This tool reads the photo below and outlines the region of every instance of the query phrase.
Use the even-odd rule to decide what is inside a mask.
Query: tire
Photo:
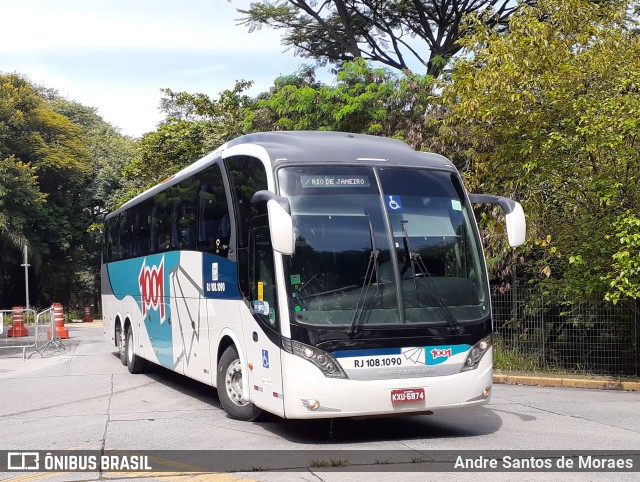
[[[120,359],[123,365],[127,366],[126,351],[125,347],[126,345],[126,341],[123,335],[122,328],[119,326],[116,330],[116,344],[118,348],[119,354]]]
[[[244,402],[240,400],[241,396],[242,376],[241,363],[235,347],[229,346],[224,352],[218,364],[217,377],[217,391],[222,407],[231,418],[244,421],[255,421],[263,411],[250,402]]]
[[[126,356],[126,364],[129,371],[132,374],[142,373],[145,368],[145,360],[135,354],[134,347],[133,332],[131,328],[127,331],[126,336],[125,350]]]

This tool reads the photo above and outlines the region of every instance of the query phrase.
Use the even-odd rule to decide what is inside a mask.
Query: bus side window
[[[119,224],[119,220],[118,216],[115,216],[106,221],[105,226],[106,241],[105,244],[105,262],[112,262],[118,260],[118,250],[119,236],[118,232]]]
[[[251,199],[256,192],[268,188],[266,173],[264,166],[260,160],[252,157],[244,156],[227,158],[224,162],[228,174],[233,201],[236,223],[237,254],[239,283],[240,290],[244,296],[250,299],[249,272],[249,232],[251,220],[260,215],[266,214],[266,203],[260,203],[256,205],[251,205]]]
[[[197,179],[192,177],[182,181],[169,189],[172,193],[171,234],[171,247],[175,249],[196,249],[196,244],[195,234],[197,221],[196,210],[196,201],[199,184]]]
[[[129,213],[126,211],[121,213],[119,217],[120,221],[119,226],[119,252],[118,259],[122,260],[130,257],[129,249],[130,247],[129,245],[131,237],[131,221]]]
[[[132,208],[132,213],[135,217],[134,230],[134,238],[132,241],[133,252],[132,254],[134,257],[145,256],[149,255],[149,227],[150,229],[149,222],[150,218],[149,213],[151,204],[148,200]]]
[[[253,219],[249,228],[250,245],[249,250],[250,261],[249,286],[249,299],[253,306],[256,317],[266,325],[277,330],[278,325],[277,318],[277,313],[273,251],[271,243],[267,216],[261,216]]]
[[[229,210],[220,167],[216,164],[201,173],[198,197],[197,247],[199,251],[210,252],[220,256],[227,257],[229,248],[230,234]]]
[[[151,224],[151,239],[150,252],[153,253],[167,251],[171,246],[171,227],[172,205],[169,191],[164,191],[154,197],[154,204],[152,209]]]

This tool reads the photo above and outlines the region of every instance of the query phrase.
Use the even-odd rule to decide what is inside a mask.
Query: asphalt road
[[[0,450],[81,450],[102,451],[125,450],[281,450],[282,460],[265,460],[274,453],[266,452],[252,460],[244,460],[232,474],[189,473],[188,464],[166,473],[152,470],[141,473],[90,472],[82,473],[0,473],[0,479],[24,482],[39,480],[55,481],[88,480],[226,480],[371,481],[396,479],[404,481],[445,480],[585,480],[638,480],[638,472],[589,473],[455,473],[423,473],[386,459],[364,462],[361,473],[340,470],[341,459],[326,459],[338,466],[335,471],[319,470],[325,460],[318,460],[316,466],[299,471],[287,472],[302,451],[355,450],[364,453],[409,454],[415,463],[434,453],[455,454],[462,450],[570,450],[578,454],[591,450],[629,450],[640,452],[640,392],[504,385],[495,385],[491,404],[482,407],[402,418],[348,419],[313,421],[282,420],[274,416],[253,424],[229,419],[221,408],[214,389],[159,368],[147,374],[131,375],[120,362],[114,349],[105,342],[100,324],[68,325],[71,334],[64,351],[48,351],[44,359],[37,355],[23,361],[21,351],[0,350]]]

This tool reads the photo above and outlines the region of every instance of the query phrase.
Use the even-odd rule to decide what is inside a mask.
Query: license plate
[[[425,400],[425,393],[423,388],[410,388],[406,389],[397,389],[391,391],[391,399],[392,403],[404,403],[421,402]]]

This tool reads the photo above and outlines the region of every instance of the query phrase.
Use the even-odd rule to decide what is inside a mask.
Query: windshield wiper
[[[416,278],[416,266],[425,274],[430,289],[437,303],[447,320],[447,325],[454,334],[462,334],[462,329],[449,307],[445,302],[442,296],[436,286],[431,275],[422,259],[420,254],[411,250],[407,228],[408,220],[402,220],[403,236],[403,242],[406,254],[410,264],[416,297],[419,307],[419,293]]]
[[[349,337],[355,335],[357,327],[360,325],[364,311],[367,299],[368,290],[373,281],[373,277],[375,273],[376,288],[379,289],[379,282],[378,265],[379,251],[377,248],[371,222],[369,219],[369,224],[371,247],[371,251],[362,286],[352,321],[346,333]]]

